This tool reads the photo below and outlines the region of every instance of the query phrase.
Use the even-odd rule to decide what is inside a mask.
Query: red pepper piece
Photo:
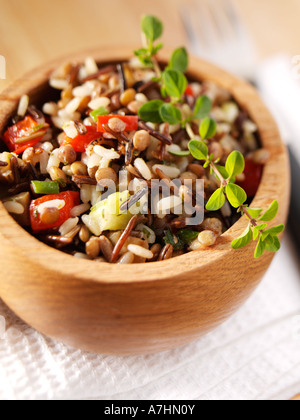
[[[191,86],[189,86],[191,85],[187,86],[185,93],[185,95],[194,97],[194,92]]]
[[[47,195],[32,201],[30,207],[30,215],[31,227],[34,233],[45,232],[50,231],[61,226],[64,222],[70,218],[72,208],[80,204],[80,197],[79,192],[69,191],[54,195]],[[65,206],[59,211],[60,215],[59,219],[55,223],[47,225],[40,220],[40,216],[38,212],[38,208],[41,204],[53,200],[65,200]]]
[[[246,159],[245,162],[245,169],[244,171],[245,179],[246,180],[237,182],[238,185],[244,189],[248,196],[249,197],[254,197],[256,194],[261,181],[263,170],[263,166],[258,164],[254,163],[252,159]]]
[[[138,116],[130,116],[110,115],[104,115],[102,116],[98,116],[98,132],[105,133],[105,128],[104,130],[103,125],[108,123],[110,119],[115,118],[117,118],[126,123],[126,127],[125,131],[136,131],[138,128]]]
[[[45,133],[45,131],[42,132],[40,137],[34,139],[22,144],[17,144],[16,140],[33,134],[36,127],[38,127],[40,124],[35,121],[31,116],[26,116],[23,120],[10,127],[6,131],[3,136],[3,140],[7,146],[10,151],[19,154],[26,150],[26,149],[35,145],[41,140]]]
[[[65,139],[62,144],[63,145],[71,144],[75,151],[80,153],[84,153],[88,145],[95,140],[100,138],[101,136],[97,130],[97,126],[86,126],[87,132],[86,134],[80,134],[74,138],[72,138],[65,136]]]

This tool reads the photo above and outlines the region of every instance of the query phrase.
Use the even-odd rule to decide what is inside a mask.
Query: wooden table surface
[[[139,23],[141,14],[150,13],[160,16],[165,23],[164,44],[171,47],[188,43],[186,37],[179,14],[179,5],[187,5],[191,0],[133,0],[50,0],[0,0],[1,19],[0,28],[0,54],[6,58],[7,66],[7,80],[0,80],[0,91],[12,81],[34,66],[39,65],[48,60],[84,49],[110,44],[140,45],[140,35]],[[294,55],[300,54],[300,27],[299,23],[300,9],[300,0],[289,0],[285,2],[281,0],[233,0],[236,4],[245,23],[256,42],[259,54],[262,58],[280,51],[287,51]]]

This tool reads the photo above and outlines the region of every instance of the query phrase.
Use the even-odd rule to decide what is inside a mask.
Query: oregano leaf
[[[209,116],[210,113],[212,109],[212,103],[210,99],[206,96],[202,96],[197,99],[196,104],[194,109],[194,113],[193,118],[196,119],[201,119],[205,117]]]
[[[191,140],[188,146],[191,153],[194,158],[200,161],[207,160],[208,152],[208,148],[206,144],[202,141],[196,140]]]
[[[267,224],[260,224],[262,225],[258,225],[254,227],[253,232],[253,237],[255,241],[258,237],[260,232],[262,232],[267,226]]]
[[[162,100],[152,100],[142,106],[139,111],[138,114],[141,119],[146,122],[159,123],[163,122],[160,112],[161,107],[165,104]]]
[[[250,225],[249,225],[245,232],[238,238],[231,243],[232,248],[235,249],[240,249],[248,245],[253,239],[253,233]]]
[[[254,256],[256,259],[260,258],[263,254],[266,249],[266,245],[261,238],[260,238],[257,245]]]
[[[202,122],[200,126],[199,132],[202,139],[204,140],[213,138],[215,136],[217,129],[217,124],[215,120],[210,118],[211,117],[206,117]]]
[[[163,25],[161,21],[157,18],[153,16],[147,15],[142,18],[142,30],[146,36],[148,40],[152,43],[161,37],[163,32]]]
[[[226,162],[226,166],[225,166],[230,178],[232,177],[243,173],[245,168],[245,161],[244,157],[241,152],[237,151],[233,151],[228,157]]]
[[[259,220],[262,221],[268,222],[273,220],[276,216],[278,212],[279,208],[279,206],[278,201],[275,200],[270,206],[268,210],[265,212],[263,216],[261,216]]]
[[[278,235],[284,231],[285,227],[284,225],[280,225],[276,226],[264,231],[263,234],[263,239],[269,235],[273,236],[277,236]]]
[[[222,188],[220,188],[216,190],[210,198],[206,206],[206,209],[209,211],[216,211],[220,209],[224,206],[226,199],[224,192]]]
[[[175,50],[172,55],[168,68],[174,70],[184,73],[187,71],[188,67],[188,54],[186,48],[182,47]]]
[[[182,117],[181,112],[178,108],[171,104],[165,103],[160,107],[159,112],[161,117],[164,122],[168,122],[172,125],[174,125],[181,122]]]
[[[172,98],[178,99],[180,100],[184,93],[187,87],[188,82],[184,74],[176,70],[165,70],[162,76],[165,90],[167,94],[168,95]]]
[[[254,219],[258,219],[263,211],[263,209],[254,209],[248,208],[246,209],[250,216]]]
[[[228,200],[233,207],[237,208],[241,206],[245,203],[247,199],[247,195],[245,191],[240,187],[238,185],[229,183],[226,187],[226,193]]]

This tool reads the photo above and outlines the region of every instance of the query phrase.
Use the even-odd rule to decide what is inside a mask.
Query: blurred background
[[[140,15],[147,13],[155,14],[163,20],[165,25],[164,38],[165,45],[172,47],[187,43],[192,51],[196,49],[187,33],[183,20],[190,18],[190,25],[197,28],[197,35],[204,38],[198,41],[204,43],[209,33],[207,26],[211,21],[214,26],[217,21],[216,16],[209,16],[206,5],[230,4],[227,0],[101,0],[8,0],[0,0],[1,19],[0,30],[0,54],[7,59],[7,81],[0,81],[0,88],[4,87],[11,81],[31,68],[51,59],[86,48],[120,44],[140,45]],[[281,0],[232,0],[231,4],[234,6],[245,28],[251,36],[259,59],[263,59],[283,50],[292,56],[300,54],[300,27],[299,23],[300,9],[300,0],[289,0],[285,2]],[[248,51],[244,50],[239,53],[240,62],[247,59]]]
[[[6,59],[6,80],[0,80],[0,91],[27,71],[50,60],[81,51],[109,45],[130,45],[135,48],[140,46],[140,17],[144,14],[157,15],[164,23],[163,43],[169,48],[186,45],[190,52],[214,62],[255,84],[278,122],[284,140],[290,147],[293,172],[293,191],[290,234],[286,235],[282,248],[259,289],[240,312],[215,332],[187,348],[151,357],[126,359],[84,354],[46,340],[42,336],[25,326],[26,337],[33,337],[26,348],[32,355],[31,361],[26,357],[22,358],[14,340],[8,346],[0,340],[0,398],[6,396],[60,398],[64,395],[104,398],[156,398],[261,399],[288,399],[300,391],[300,361],[299,357],[300,329],[299,222],[300,102],[300,0],[60,0],[0,0],[0,55]],[[22,324],[0,301],[0,311],[18,331]],[[74,385],[65,378],[65,364],[70,360],[77,368]],[[56,382],[51,382],[53,370],[60,375],[58,395]],[[90,387],[86,386],[91,367],[94,373]],[[37,376],[32,380],[30,371],[37,371]],[[12,361],[12,367],[7,366],[7,360]],[[128,384],[123,378],[131,378]],[[86,359],[90,363],[86,369]],[[295,241],[291,242],[293,232]]]

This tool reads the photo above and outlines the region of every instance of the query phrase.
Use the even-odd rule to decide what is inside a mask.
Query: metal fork
[[[256,51],[254,45],[241,20],[231,0],[187,0],[183,6],[179,10],[189,43],[193,53],[207,60],[216,64],[237,75],[251,80],[255,71],[257,59]]]

